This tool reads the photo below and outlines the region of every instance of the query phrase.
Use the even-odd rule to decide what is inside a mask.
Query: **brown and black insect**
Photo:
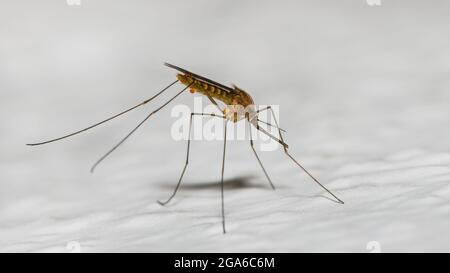
[[[282,146],[285,154],[321,187],[334,197],[338,203],[344,204],[345,203],[323,185],[302,166],[288,151],[288,146],[283,139],[282,130],[279,126],[273,110],[270,106],[257,110],[251,96],[243,90],[235,86],[232,88],[221,84],[171,64],[166,63],[165,65],[178,71],[177,80],[167,86],[152,97],[124,111],[88,127],[61,137],[37,143],[26,144],[32,146],[42,145],[60,140],[76,135],[100,125],[146,104],[167,90],[178,82],[182,83],[185,87],[162,105],[148,115],[129,133],[111,149],[98,160],[91,168],[91,172],[107,157],[126,140],[153,115],[163,108],[188,89],[193,93],[199,93],[205,96],[219,109],[222,114],[220,115],[212,113],[191,113],[190,117],[189,132],[189,136],[187,147],[186,161],[180,177],[172,194],[166,201],[158,201],[159,204],[164,205],[170,202],[177,192],[188,165],[189,157],[191,128],[193,116],[208,116],[224,119],[224,139],[221,178],[222,223],[223,232],[226,233],[225,224],[224,197],[224,177],[225,159],[227,126],[228,120],[235,123],[244,119],[261,132],[277,142]],[[258,162],[260,165],[271,187],[276,189],[255,150],[250,127],[250,145]],[[258,114],[264,111],[270,111],[275,123],[274,125],[258,119]],[[260,123],[274,127],[278,130],[278,137],[274,136],[261,127]],[[217,100],[226,105],[222,108],[218,103]]]

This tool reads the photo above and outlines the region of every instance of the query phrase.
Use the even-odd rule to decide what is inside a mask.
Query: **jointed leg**
[[[91,173],[93,173],[96,167],[120,146],[133,134],[153,115],[155,114],[162,109],[177,97],[182,94],[185,90],[189,88],[191,84],[190,84],[184,88],[174,96],[148,115],[130,132],[123,138],[112,148],[106,153],[98,160],[95,163],[91,168]],[[159,93],[153,97],[143,102],[144,103],[146,103],[154,98],[160,94],[165,90],[171,86],[170,84],[166,89],[164,89]],[[79,133],[77,132],[67,136],[66,137]],[[130,110],[134,109],[135,108],[130,108]],[[121,113],[126,113],[126,111],[125,111]],[[78,132],[82,132],[84,130],[82,130]],[[109,120],[105,120],[104,122],[108,121]],[[86,130],[90,128],[88,126],[88,128]]]
[[[270,127],[275,127],[275,128],[280,130],[284,132],[286,132],[284,129],[277,127],[270,123],[262,120],[261,121],[258,117],[257,122],[260,122],[269,126]]]
[[[287,149],[288,149],[288,145],[286,144],[285,143],[276,118],[273,109],[269,106],[267,107],[262,109],[256,112],[258,113],[266,110],[270,110],[272,115],[275,122],[275,124],[278,129],[279,136],[279,140],[274,137],[258,126],[257,125],[257,129],[268,135],[272,138],[278,141],[283,147],[285,154],[297,165],[314,181],[321,187],[336,199],[339,203],[344,204],[344,202],[339,198],[335,195],[323,185],[311,174],[292,156],[289,153]]]
[[[185,173],[187,166],[189,162],[190,145],[191,137],[191,131],[193,116],[195,115],[208,116],[224,118],[223,116],[219,116],[215,114],[203,113],[191,113],[190,118],[189,127],[189,131],[187,149],[186,161],[182,172],[178,182],[172,194],[166,201],[162,202],[158,200],[157,202],[161,205],[165,205],[170,202],[177,192],[181,183],[183,177]]]
[[[255,156],[261,167],[266,177],[269,182],[270,186],[275,190],[275,187],[271,180],[262,163],[254,147],[254,143],[252,137],[252,128],[250,122],[249,124],[250,141],[250,145],[253,151]]]
[[[214,99],[215,98],[210,97],[212,96],[207,95],[208,99],[212,102],[210,103],[214,103],[212,104],[215,105],[220,112],[223,113],[224,111]]]
[[[285,130],[281,129],[278,124],[276,117],[273,110],[271,106],[267,106],[257,111],[257,115],[258,114],[265,111],[270,110],[270,111],[275,123],[275,126],[269,123],[262,121],[258,119],[257,121],[268,125],[272,127],[275,127],[278,131],[280,140],[284,143],[283,138],[281,132],[281,131],[285,132]],[[284,149],[288,148],[283,145],[286,148]]]
[[[222,221],[223,231],[224,235],[226,233],[225,226],[225,220],[224,201],[224,177],[225,157],[226,145],[227,129],[227,125],[228,121],[226,120],[225,120],[224,131],[224,137],[223,156],[222,164],[221,179],[221,196],[222,216]]]
[[[281,145],[286,149],[289,147],[288,144],[286,144],[283,140],[276,137],[271,134],[257,124],[255,126],[257,130],[261,131],[263,133],[271,138],[275,141],[279,143]]]

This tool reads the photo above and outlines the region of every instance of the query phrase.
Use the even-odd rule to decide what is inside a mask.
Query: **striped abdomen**
[[[254,104],[252,98],[244,91],[234,85],[234,89],[227,87],[227,89],[205,81],[196,78],[188,74],[177,74],[177,77],[180,82],[186,85],[190,85],[191,92],[198,92],[204,95],[209,96],[213,98],[221,101],[227,105],[240,105],[246,107]]]
[[[215,86],[211,84],[195,78],[189,75],[177,74],[177,77],[180,82],[186,85],[190,85],[191,93],[198,92],[207,96],[211,96],[211,97],[221,101],[228,105],[232,104],[232,97],[230,92],[220,87]]]

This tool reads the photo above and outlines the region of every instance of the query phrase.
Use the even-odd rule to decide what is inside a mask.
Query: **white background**
[[[382,251],[450,251],[450,206],[450,22],[448,1],[415,1],[383,0],[380,7],[369,6],[365,1],[107,1],[81,0],[81,6],[69,6],[64,0],[40,1],[2,0],[0,8],[0,251],[69,251],[65,246],[72,241],[80,242],[81,251],[289,251],[338,251],[367,252],[367,242],[378,241]],[[163,208],[155,202],[170,196],[183,167],[186,143],[173,141],[169,131],[174,120],[168,107],[155,116],[134,136],[91,175],[89,171],[91,164],[150,112],[177,90],[118,120],[72,139],[39,147],[26,147],[25,143],[47,139],[84,127],[146,99],[174,80],[175,72],[162,65],[167,61],[226,84],[235,83],[251,93],[256,103],[280,105],[281,126],[288,131],[286,138],[292,153],[329,188],[345,201],[345,206],[334,203],[280,151],[259,153],[278,189],[271,191],[246,141],[229,141],[227,152],[225,198],[228,234],[221,232],[219,180],[222,142],[192,142],[192,156],[183,187],[169,206]],[[186,92],[175,103],[191,104],[194,96]]]

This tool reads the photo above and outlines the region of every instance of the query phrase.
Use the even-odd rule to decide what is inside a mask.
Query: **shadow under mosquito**
[[[224,190],[234,190],[248,188],[270,188],[270,186],[258,182],[252,182],[255,177],[251,175],[241,176],[227,179],[224,179]],[[220,188],[221,182],[220,178],[219,180],[204,182],[200,182],[196,183],[188,182],[187,183],[183,182],[180,186],[180,190],[189,190],[193,191],[205,189],[216,189]],[[159,187],[166,189],[174,189],[176,183],[160,183]]]

